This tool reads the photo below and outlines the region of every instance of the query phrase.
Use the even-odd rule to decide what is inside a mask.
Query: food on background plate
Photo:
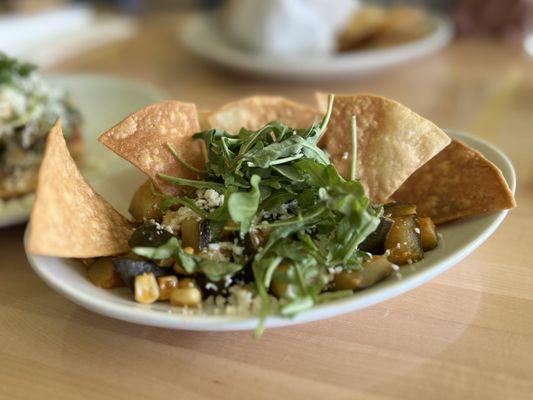
[[[129,209],[135,220],[131,225],[91,190],[74,168],[58,127],[51,135],[41,173],[36,203],[32,214],[28,247],[31,253],[87,259],[89,280],[103,289],[126,285],[137,302],[148,304],[158,301],[167,301],[187,312],[259,315],[258,335],[262,330],[264,319],[270,314],[292,316],[319,303],[350,295],[393,275],[400,265],[416,263],[439,244],[437,229],[431,217],[417,213],[417,202],[392,202],[389,197],[403,187],[404,181],[447,147],[451,141],[439,128],[398,103],[373,95],[329,97],[322,119],[292,128],[286,123],[306,121],[315,111],[281,98],[252,98],[232,103],[204,116],[204,123],[224,123],[230,131],[214,126],[200,132],[196,106],[174,101],[155,104],[133,114],[101,136],[102,142],[143,171],[150,179],[139,188],[133,197]],[[64,227],[64,222],[75,213],[79,224],[91,227],[82,231]],[[514,205],[506,203],[492,204],[495,196],[485,198],[488,210]],[[52,236],[58,242],[50,252],[43,238]],[[47,177],[56,175],[61,182],[46,186]],[[56,170],[64,164],[68,172],[61,174]],[[81,213],[75,208],[78,203],[85,204]],[[282,120],[262,121],[272,115]],[[508,187],[500,185],[498,191],[508,191]],[[85,246],[93,250],[88,256]],[[75,202],[67,200],[77,195]]]
[[[397,45],[420,39],[430,34],[434,29],[434,24],[426,11],[418,7],[400,6],[387,7],[373,6],[367,6],[354,13],[337,39],[337,47],[339,52],[345,52],[363,50]]]
[[[81,121],[80,115],[64,92],[48,84],[36,71],[36,67],[30,64],[20,62],[0,52],[0,199],[6,199],[18,197],[34,191],[37,184],[37,176],[40,163],[42,159],[47,135],[59,118],[61,119],[64,133],[71,153],[76,160],[81,160],[83,149],[83,142],[79,128]]]

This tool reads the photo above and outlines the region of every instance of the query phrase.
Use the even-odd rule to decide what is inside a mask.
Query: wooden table
[[[395,98],[444,127],[471,130],[502,86],[509,86],[509,71],[515,71],[520,80],[501,119],[493,122],[487,136],[513,159],[518,173],[517,208],[490,239],[479,250],[444,275],[404,295],[359,312],[316,323],[268,331],[260,341],[254,341],[249,333],[206,333],[175,331],[141,326],[106,318],[78,307],[51,290],[32,272],[25,258],[21,242],[24,226],[0,230],[0,399],[104,399],[179,398],[264,399],[268,398],[337,399],[520,399],[533,398],[533,265],[531,261],[533,214],[533,154],[533,61],[522,54],[519,44],[460,40],[435,56],[352,81],[304,84],[267,82],[217,70],[186,52],[174,39],[174,28],[180,17],[153,17],[143,20],[141,34],[131,40],[107,46],[57,66],[56,72],[102,72],[149,81],[162,87],[177,99],[197,102],[204,107],[215,106],[227,100],[260,92],[279,94],[310,103],[314,89],[341,92],[370,91]]]

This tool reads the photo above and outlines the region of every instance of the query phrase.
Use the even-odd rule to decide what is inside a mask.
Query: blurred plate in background
[[[286,80],[336,80],[361,75],[433,53],[439,50],[449,43],[453,35],[453,31],[451,23],[448,19],[435,15],[431,17],[434,28],[431,33],[424,37],[413,41],[381,48],[360,50],[319,57],[305,57],[297,56],[289,58],[281,58],[269,55],[262,55],[247,51],[238,47],[227,41],[221,32],[218,22],[212,15],[202,14],[190,17],[179,32],[180,39],[196,54],[206,60],[227,68],[241,71],[253,75]]]
[[[81,112],[83,118],[82,133],[85,141],[86,151],[84,166],[82,171],[89,183],[97,188],[103,171],[110,170],[118,172],[128,168],[128,163],[108,150],[96,140],[99,135],[134,111],[142,107],[167,97],[161,90],[142,83],[117,78],[94,75],[55,75],[47,77],[51,83],[68,91],[75,104]],[[28,219],[33,199],[33,194],[19,198],[6,201],[0,201],[0,228],[22,223]]]

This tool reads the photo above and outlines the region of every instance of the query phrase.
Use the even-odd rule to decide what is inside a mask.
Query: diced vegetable
[[[368,252],[375,255],[379,255],[384,253],[384,246],[386,238],[393,224],[393,222],[390,218],[382,217],[380,223],[375,231],[368,236],[359,246],[360,250]]]
[[[414,216],[404,216],[393,218],[394,222],[387,236],[385,243],[385,249],[389,251],[388,260],[395,264],[401,265],[418,261],[423,258],[423,251],[420,240],[420,236],[418,232],[418,227]]]
[[[153,273],[144,273],[146,274],[139,275],[135,277],[134,292],[135,300],[140,303],[145,304],[149,304],[155,302],[159,297],[159,287],[155,277]]]
[[[89,280],[96,286],[107,289],[121,286],[125,286],[120,276],[117,272],[113,264],[113,260],[108,257],[98,259],[93,263],[89,266],[87,271]]]
[[[168,269],[159,267],[155,263],[147,261],[122,258],[119,258],[112,261],[115,267],[122,280],[130,289],[134,289],[135,278],[139,275],[149,273],[153,273],[155,277],[158,277],[168,275]]]
[[[250,255],[254,255],[265,245],[268,240],[268,232],[265,230],[257,229],[253,229],[245,235],[244,242],[244,246],[245,254]]]
[[[173,289],[171,294],[170,301],[172,305],[183,307],[185,306],[190,307],[198,307],[201,303],[202,299],[202,295],[199,289],[195,287],[179,287]]]
[[[289,269],[289,264],[280,264],[272,276],[272,281],[270,284],[270,289],[274,294],[277,298],[281,298],[286,295],[289,288],[289,284],[285,282],[283,278]]]
[[[198,221],[197,219],[190,218],[183,221],[181,227],[181,231],[182,247],[192,247],[196,252],[202,250],[207,247],[211,240],[211,232],[209,224],[209,221],[205,220]]]
[[[420,231],[421,244],[424,251],[428,251],[434,249],[438,244],[438,237],[436,227],[434,223],[430,217],[418,217],[416,220],[418,224]]]
[[[159,290],[159,296],[158,300],[169,300],[173,289],[178,286],[178,280],[176,276],[172,275],[165,276],[159,277],[157,279]]]
[[[393,268],[392,263],[383,256],[376,256],[369,261],[364,263],[360,270],[346,270],[334,275],[333,283],[336,290],[352,290],[366,288],[384,279],[393,273]]]
[[[145,222],[136,229],[133,233],[128,243],[130,247],[157,247],[167,243],[169,239],[173,237],[171,233],[164,229],[159,225],[155,223],[151,222]]]
[[[416,215],[417,210],[416,205],[412,204],[398,203],[391,203],[384,205],[384,214],[393,218],[412,215]]]
[[[167,259],[157,260],[156,263],[157,265],[164,268],[168,268],[173,266],[175,262],[173,258],[165,258]]]
[[[183,278],[179,280],[179,282],[178,287],[183,288],[188,288],[192,287],[199,288],[197,283],[194,279],[188,278]]]
[[[153,219],[159,219],[161,216],[161,212],[160,208],[161,198],[152,193],[152,182],[149,180],[139,187],[133,196],[129,207],[129,211],[134,218],[138,221]]]

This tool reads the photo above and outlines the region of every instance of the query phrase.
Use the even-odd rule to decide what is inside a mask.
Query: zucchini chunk
[[[420,237],[419,230],[414,216],[409,216],[393,217],[394,222],[385,240],[385,249],[389,251],[388,260],[397,265],[402,265],[415,262],[420,260],[424,257]]]
[[[169,274],[168,268],[162,268],[152,262],[141,260],[137,260],[122,258],[118,258],[112,261],[116,270],[125,284],[133,291],[135,283],[135,278],[140,275],[149,273],[153,273],[155,278],[161,277]]]
[[[421,244],[424,251],[428,251],[434,249],[438,244],[438,237],[436,227],[434,223],[430,217],[419,217],[416,219],[420,230]]]
[[[108,289],[121,286],[125,286],[120,276],[116,270],[113,264],[113,260],[109,257],[106,257],[98,259],[89,266],[87,272],[89,280],[96,286],[103,288]]]
[[[184,248],[189,247],[193,248],[195,252],[203,251],[211,241],[211,231],[209,221],[205,220],[201,220],[199,221],[193,218],[188,218],[182,222],[181,227],[181,233],[182,247]]]
[[[394,270],[391,262],[384,256],[374,256],[372,259],[364,263],[361,269],[357,270],[346,270],[334,275],[333,284],[335,290],[351,290],[362,289],[373,285],[391,275]]]
[[[161,198],[152,193],[152,182],[149,180],[139,187],[133,196],[129,207],[129,211],[136,221],[140,221],[152,219],[159,219],[162,215],[160,208]]]
[[[389,203],[384,205],[384,214],[392,218],[401,217],[405,216],[416,215],[417,210],[416,205],[412,204],[400,203]]]
[[[384,248],[385,240],[393,224],[393,220],[389,218],[382,217],[378,226],[376,230],[369,235],[359,246],[359,250],[365,251],[374,255],[380,255],[384,253]]]
[[[133,233],[128,242],[130,247],[157,247],[162,245],[168,242],[173,236],[171,233],[164,229],[162,229],[159,225],[152,222],[145,222],[137,228]]]

